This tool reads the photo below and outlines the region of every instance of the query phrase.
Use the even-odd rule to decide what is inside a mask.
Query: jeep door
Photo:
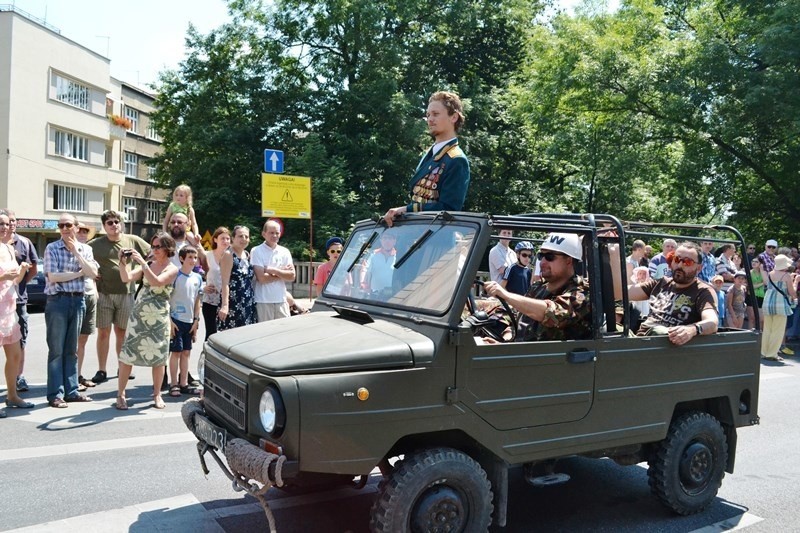
[[[595,373],[595,358],[596,340],[521,342],[488,345],[476,344],[468,340],[458,348],[457,386],[460,400],[488,423],[498,430],[505,430],[575,421],[584,418],[592,407]]]

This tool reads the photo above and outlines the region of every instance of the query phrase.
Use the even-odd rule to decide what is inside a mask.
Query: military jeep
[[[733,473],[738,427],[758,424],[759,331],[724,328],[676,347],[664,336],[632,336],[625,248],[637,237],[654,242],[666,237],[734,243],[744,251],[743,237],[732,227],[628,223],[609,215],[534,214],[510,216],[441,212],[404,215],[389,229],[379,220],[358,222],[311,313],[217,333],[203,347],[205,399],[185,403],[184,420],[197,437],[202,466],[209,454],[238,487],[260,498],[274,530],[275,525],[263,495],[271,487],[301,487],[326,482],[363,483],[376,466],[384,478],[371,511],[370,526],[373,531],[485,531],[491,523],[505,526],[509,468],[522,467],[530,482],[560,482],[556,461],[568,456],[608,457],[625,466],[647,461],[651,491],[668,507],[681,516],[701,511],[714,500],[725,472]],[[513,229],[513,240],[540,241],[550,232],[579,234],[584,254],[579,266],[590,287],[592,338],[583,340],[484,343],[498,320],[514,328],[515,312],[498,302],[489,314],[479,284],[489,249],[497,243],[499,229]]]

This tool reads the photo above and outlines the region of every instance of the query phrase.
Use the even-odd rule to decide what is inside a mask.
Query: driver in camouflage
[[[505,290],[498,283],[488,282],[484,285],[487,294],[506,300],[511,307],[520,312],[520,318],[515,342],[588,339],[592,337],[590,313],[589,288],[587,281],[575,273],[574,263],[582,259],[582,249],[579,236],[572,234],[550,233],[542,244],[538,256],[541,266],[542,281],[535,282],[524,297]],[[503,335],[504,339],[510,340],[511,332],[509,327]],[[491,339],[483,339],[488,343],[497,342]]]

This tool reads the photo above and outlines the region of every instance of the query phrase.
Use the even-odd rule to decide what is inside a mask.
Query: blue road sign
[[[264,166],[265,172],[272,173],[284,173],[284,154],[282,150],[266,149],[264,151]]]

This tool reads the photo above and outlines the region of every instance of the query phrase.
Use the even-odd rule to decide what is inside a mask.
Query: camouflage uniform
[[[563,288],[558,295],[551,295],[546,288],[546,282],[535,282],[525,296],[535,299],[544,301],[548,306],[542,321],[538,322],[525,315],[520,316],[516,338],[516,342],[550,340],[569,340],[588,339],[592,338],[591,313],[588,282],[578,275],[574,275]]]

